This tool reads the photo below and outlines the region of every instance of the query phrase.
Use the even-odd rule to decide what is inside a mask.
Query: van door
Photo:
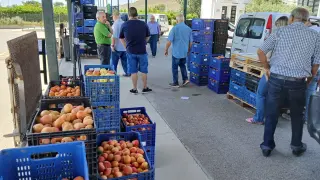
[[[247,13],[249,14],[242,15],[239,20],[234,34],[232,43],[231,54],[236,53],[247,53],[248,43],[248,35],[249,29],[251,22],[254,17],[255,13]]]
[[[262,16],[256,15],[252,20],[249,28],[248,39],[248,44],[247,53],[256,53],[258,49],[262,44],[266,35],[269,33],[266,29],[266,24],[268,16]]]

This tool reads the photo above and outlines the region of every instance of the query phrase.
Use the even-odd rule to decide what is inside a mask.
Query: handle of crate
[[[122,108],[121,111],[122,113],[126,114],[141,113],[146,112],[146,111],[145,107],[136,107],[134,108]]]

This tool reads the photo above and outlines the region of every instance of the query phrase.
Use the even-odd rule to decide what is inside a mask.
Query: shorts
[[[139,72],[147,74],[148,72],[148,55],[146,54],[133,54],[127,53],[127,57],[128,73],[130,74],[134,74]]]

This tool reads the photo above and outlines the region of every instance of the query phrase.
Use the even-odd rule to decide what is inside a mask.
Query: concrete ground
[[[156,180],[192,179],[203,180],[207,179],[228,180],[318,180],[320,176],[320,163],[319,144],[310,137],[305,129],[303,140],[308,146],[307,152],[301,157],[297,158],[292,155],[289,147],[291,132],[290,121],[280,120],[276,131],[275,138],[277,146],[271,157],[267,158],[262,157],[259,147],[263,133],[263,126],[247,124],[244,119],[253,115],[233,102],[226,99],[225,95],[217,95],[206,87],[198,87],[192,84],[185,88],[174,89],[167,86],[171,80],[171,58],[163,56],[165,39],[160,44],[157,57],[149,59],[149,72],[148,79],[150,88],[155,91],[145,95],[131,95],[128,91],[132,85],[129,78],[121,78],[121,107],[145,106],[152,119],[157,123],[156,172]],[[8,92],[5,87],[1,94],[1,112],[3,116],[0,122],[0,135],[10,131],[10,110],[8,102]],[[6,84],[6,71],[1,63],[0,79],[2,84]],[[0,149],[11,145],[9,141],[0,137]],[[65,64],[60,70],[68,74],[70,64]],[[85,60],[86,63],[95,64],[98,60]],[[181,96],[188,96],[189,100],[182,100]]]

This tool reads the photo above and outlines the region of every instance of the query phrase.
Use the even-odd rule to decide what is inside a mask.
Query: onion
[[[50,113],[51,112],[47,110],[43,110],[40,114],[41,117],[46,116],[44,115],[49,115]]]
[[[40,122],[43,124],[52,124],[52,117],[49,115],[44,115],[44,116],[40,118]]]
[[[88,114],[84,111],[78,111],[77,114],[77,118],[83,120],[87,115]]]
[[[39,123],[40,124],[35,124],[33,127],[33,131],[36,133],[40,133],[44,127],[43,125]]]

